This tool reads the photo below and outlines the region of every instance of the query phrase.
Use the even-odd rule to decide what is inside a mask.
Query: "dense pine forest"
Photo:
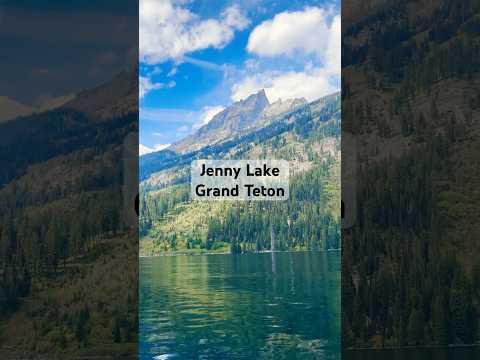
[[[140,171],[145,177],[140,189],[140,233],[141,239],[140,254],[151,255],[166,253],[225,252],[235,253],[292,250],[327,250],[340,248],[339,152],[340,148],[340,96],[334,95],[312,105],[305,106],[280,118],[268,125],[245,135],[190,153],[178,155],[177,161],[163,153],[170,154],[168,149],[157,154],[148,155],[140,163]],[[250,202],[190,201],[188,168],[182,167],[182,163],[189,164],[194,158],[227,158],[231,159],[252,158],[267,158],[288,159],[294,174],[290,180],[290,199],[284,202]],[[154,179],[170,179],[165,183]],[[154,168],[160,171],[150,173]]]
[[[67,354],[97,353],[124,354],[135,349],[137,328],[137,298],[136,287],[131,285],[136,281],[138,256],[136,234],[125,217],[124,158],[124,138],[138,128],[136,113],[129,113],[104,119],[67,107],[8,121],[0,125],[0,137],[4,140],[0,146],[0,160],[3,170],[0,189],[0,355],[8,357],[49,354],[49,358],[61,358]],[[121,264],[125,267],[122,275],[113,270]],[[120,78],[129,81],[123,74]]]
[[[164,233],[160,230],[153,230],[148,234],[155,238],[155,243],[166,251],[201,249],[209,251],[228,248],[233,253],[240,253],[250,251],[309,249],[313,250],[340,249],[340,240],[339,217],[325,205],[338,200],[338,193],[326,182],[334,159],[328,159],[324,164],[292,180],[290,187],[290,199],[285,202],[252,202],[231,204],[223,215],[209,218],[206,224],[206,234],[199,231],[192,231],[183,237],[174,232],[170,233]],[[166,197],[144,203],[143,213],[152,212],[160,219],[179,204],[188,201],[190,189],[187,185],[177,188]],[[144,223],[143,229],[144,233],[146,228]]]
[[[446,345],[451,344],[461,345],[479,343],[480,285],[478,208],[479,142],[480,130],[478,126],[480,103],[479,80],[479,39],[478,2],[437,1],[426,7],[415,1],[396,1],[395,5],[380,7],[360,20],[351,18],[344,38],[343,101],[343,130],[356,136],[358,162],[356,182],[357,207],[356,224],[342,232],[342,314],[344,346],[348,348]],[[355,41],[367,34],[368,41]]]

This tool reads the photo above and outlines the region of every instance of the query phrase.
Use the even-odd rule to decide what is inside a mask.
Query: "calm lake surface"
[[[312,359],[340,359],[340,252],[302,252],[292,253],[271,253],[236,255],[171,256],[140,259],[140,359],[146,359]]]

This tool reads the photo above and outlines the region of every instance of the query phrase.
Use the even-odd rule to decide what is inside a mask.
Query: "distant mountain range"
[[[64,108],[70,108],[89,115],[90,117],[104,120],[124,116],[131,113],[136,113],[138,110],[138,79],[137,70],[121,72],[110,81],[103,84],[97,87],[80,92],[75,98],[63,105]]]
[[[105,146],[111,141],[115,142],[121,141],[117,136],[124,136],[126,131],[138,125],[138,121],[132,122],[130,117],[138,118],[138,85],[138,76],[135,70],[131,72],[122,72],[109,82],[94,88],[79,93],[75,98],[52,110],[32,113],[11,101],[4,99],[0,100],[9,104],[17,109],[17,115],[22,108],[26,115],[7,121],[0,122],[0,155],[5,160],[16,158],[16,162],[4,161],[2,174],[0,174],[0,187],[25,172],[28,166],[92,146]],[[119,121],[108,121],[115,118]],[[98,137],[101,132],[102,138]]]
[[[74,98],[74,95],[66,95],[53,98],[46,99],[43,103],[35,105],[29,105],[23,104],[8,97],[4,96],[0,96],[0,123],[17,119],[17,118],[29,115],[36,113],[40,113],[60,107]]]
[[[152,174],[170,167],[187,163],[196,158],[211,156],[223,157],[227,156],[238,156],[239,148],[245,153],[245,149],[253,141],[261,142],[286,133],[303,124],[311,127],[320,126],[320,122],[335,119],[340,120],[340,94],[336,93],[309,103],[304,99],[295,99],[279,100],[270,104],[263,89],[245,99],[234,103],[218,114],[214,116],[210,122],[199,129],[193,134],[163,150],[146,154],[140,157],[140,180],[145,180]],[[340,131],[339,122],[337,131]]]
[[[33,113],[35,109],[29,106],[20,103],[5,96],[0,96],[0,123],[6,121],[13,119],[17,117],[27,115]]]
[[[0,96],[0,123],[10,121],[30,115],[38,114],[57,109],[72,109],[88,115],[92,118],[101,119],[108,119],[114,117],[122,116],[138,110],[138,78],[136,70],[121,72],[109,81],[96,87],[82,91],[75,95],[71,94],[50,99],[39,105],[27,105],[12,99],[6,96]]]
[[[247,133],[262,126],[266,125],[271,121],[282,114],[293,110],[306,103],[306,99],[290,99],[285,101],[279,100],[271,104],[270,103],[263,89],[257,93],[251,95],[245,99],[234,103],[213,117],[210,122],[205,125],[189,136],[172,145],[170,149],[180,153],[198,150],[208,145],[219,143],[227,139]]]

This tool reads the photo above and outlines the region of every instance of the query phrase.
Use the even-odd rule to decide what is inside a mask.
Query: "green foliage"
[[[78,312],[75,317],[74,328],[74,332],[75,336],[81,345],[85,346],[87,341],[87,337],[90,330],[89,325],[90,313],[88,307],[85,305],[83,309]]]
[[[424,317],[423,312],[419,309],[413,308],[408,321],[408,339],[410,344],[415,345],[419,345],[423,344],[424,338]]]
[[[225,210],[217,214],[206,215],[206,222],[202,223],[205,229],[191,230],[196,228],[191,224],[189,233],[180,233],[175,226],[168,232],[162,232],[155,228],[150,228],[149,235],[154,237],[155,248],[166,251],[190,250],[222,251],[226,248],[233,253],[252,251],[313,249],[317,250],[340,249],[339,190],[337,185],[331,183],[336,180],[331,174],[333,168],[338,166],[338,160],[328,157],[320,164],[291,178],[289,201],[282,202],[242,202],[225,204]],[[181,186],[156,193],[149,193],[144,196],[148,200],[143,203],[143,214],[162,213],[162,217],[149,220],[152,224],[180,217],[176,212],[184,203],[178,202],[178,195],[189,191],[188,187]],[[153,206],[162,209],[163,204],[171,204],[171,210],[163,212],[149,208]],[[193,210],[196,206],[192,202],[187,208]],[[193,212],[190,217],[199,217]],[[155,198],[155,194],[163,196]]]
[[[145,179],[155,170],[171,179],[170,183],[155,184],[155,180],[142,182],[140,192],[140,221],[141,253],[147,254],[180,251],[194,252],[201,251],[229,251],[233,253],[252,251],[319,249],[324,250],[340,248],[340,203],[339,162],[338,153],[340,149],[340,94],[334,94],[295,110],[266,125],[247,134],[191,153],[174,156],[168,153],[143,157],[140,164],[141,178]],[[285,159],[300,168],[290,182],[290,199],[285,202],[248,202],[207,205],[189,201],[190,189],[184,166],[196,158],[237,159]]]
[[[469,276],[455,254],[455,231],[457,225],[458,214],[463,212],[462,199],[459,192],[450,191],[444,184],[452,172],[452,164],[449,157],[453,144],[451,140],[440,134],[425,140],[423,147],[406,153],[397,159],[376,162],[360,172],[358,179],[358,206],[357,223],[352,231],[343,233],[349,238],[343,240],[345,276],[352,276],[353,270],[359,273],[361,290],[349,297],[342,297],[342,307],[365,315],[369,322],[347,310],[343,326],[350,329],[350,347],[357,341],[363,343],[378,335],[382,336],[382,342],[397,345],[449,344],[454,343],[471,344],[477,342],[478,324],[478,265]]]
[[[177,204],[186,202],[189,198],[190,187],[184,185],[177,186],[173,186],[166,190],[149,192],[145,187],[140,190],[140,210],[139,219],[140,237],[145,236],[151,228],[153,223],[160,220],[165,217],[168,213],[174,209]]]
[[[230,243],[232,253],[248,251],[318,249],[326,250],[331,249],[339,249],[340,243],[339,214],[331,213],[327,205],[332,201],[338,201],[335,195],[331,194],[325,184],[325,180],[328,176],[330,166],[327,162],[322,165],[294,178],[290,186],[290,199],[285,202],[260,202],[238,203],[234,206],[221,218],[212,218],[208,224],[207,249],[211,249],[214,243],[219,241]]]

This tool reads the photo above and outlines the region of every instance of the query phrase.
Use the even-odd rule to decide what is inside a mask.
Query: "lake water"
[[[340,252],[278,252],[270,253],[236,255],[171,256],[140,259],[140,359],[275,359],[340,359]]]

